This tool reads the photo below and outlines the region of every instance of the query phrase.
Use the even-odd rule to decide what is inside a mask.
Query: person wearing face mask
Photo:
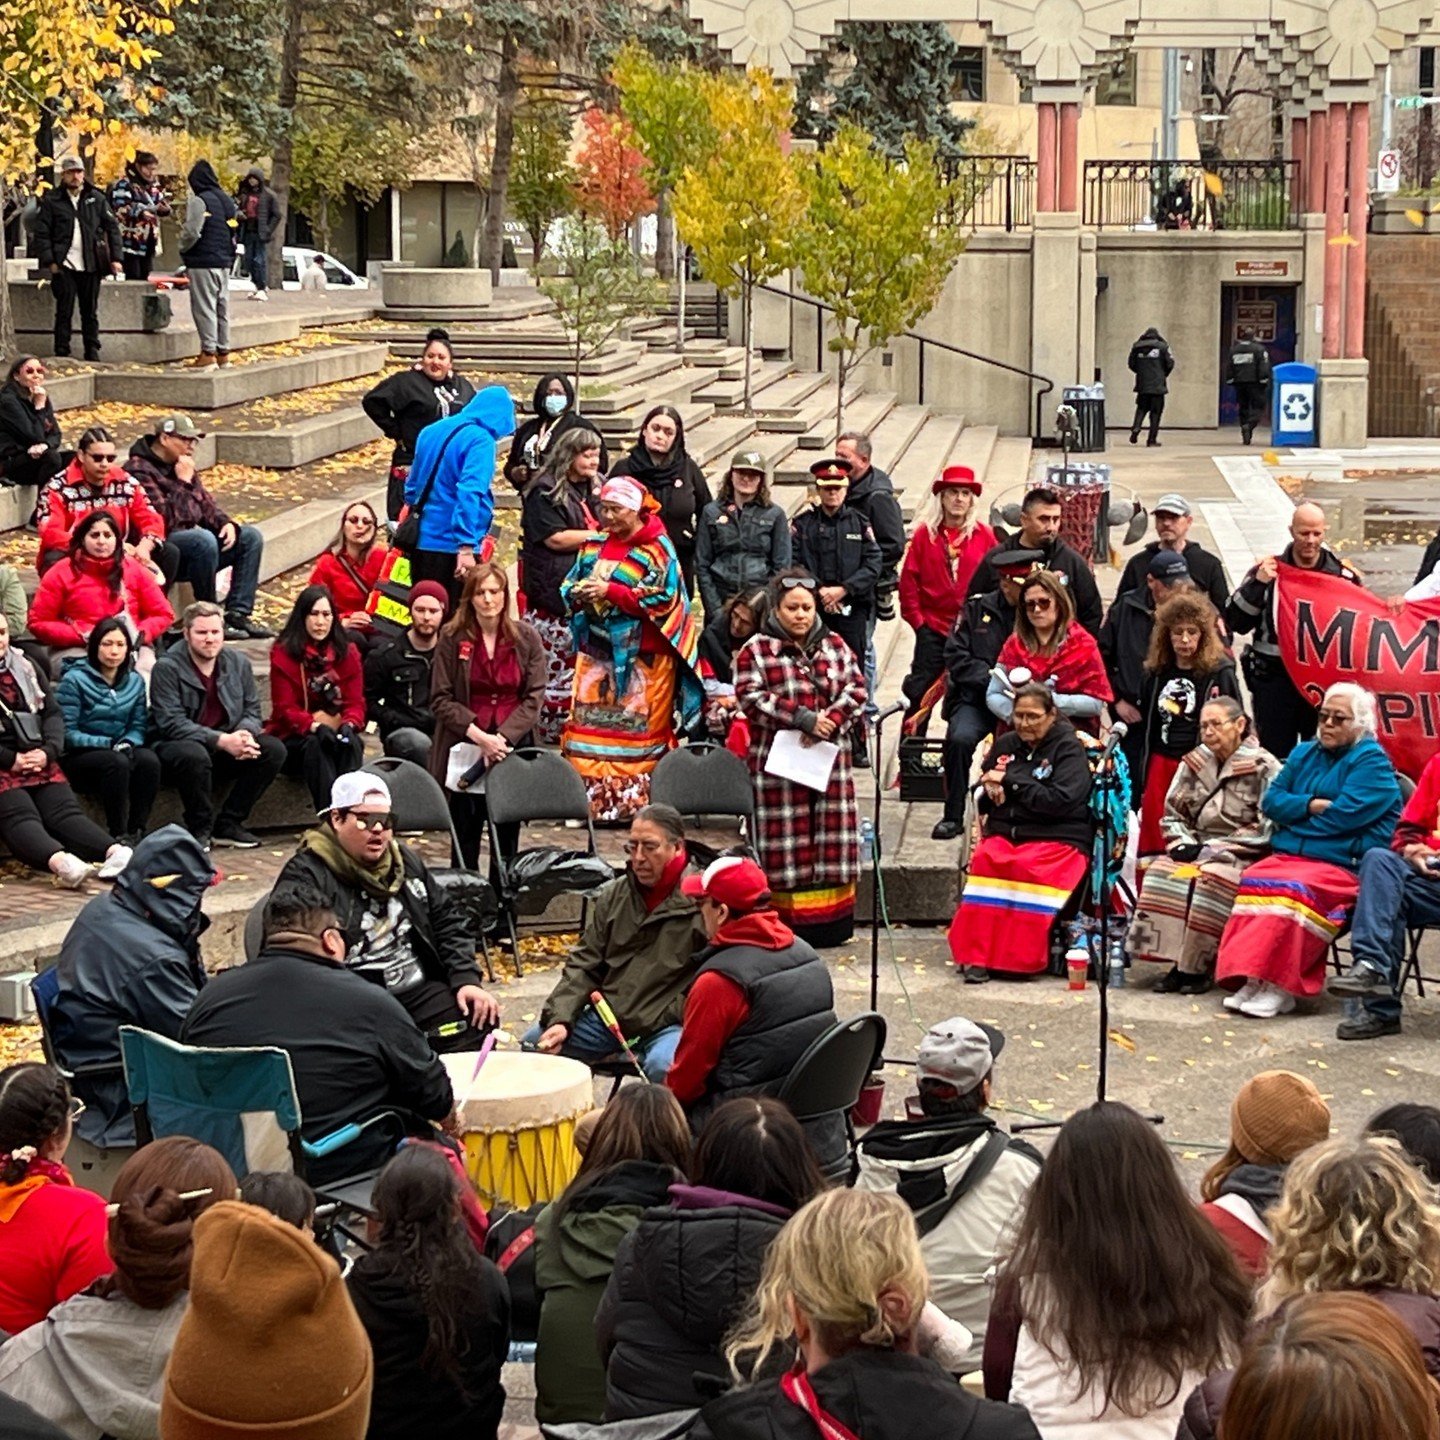
[[[364,662],[364,684],[369,716],[380,732],[384,753],[427,765],[435,723],[430,701],[432,670],[440,630],[448,610],[448,592],[436,582],[426,581],[411,588],[408,598],[410,627],[390,642],[373,649]]]
[[[135,1145],[134,1119],[120,1063],[120,1025],[133,1025],[175,1040],[206,978],[198,943],[206,924],[200,905],[216,877],[213,865],[196,838],[180,825],[168,825],[139,842],[126,869],[110,892],[92,899],[75,919],[61,944],[58,968],[59,989],[48,1025],[57,1063],[73,1076],[72,1086],[87,1107],[76,1122],[77,1134],[101,1148]]]
[[[519,491],[525,492],[532,479],[543,471],[554,471],[550,455],[557,441],[570,430],[581,428],[597,433],[595,425],[578,411],[574,389],[568,377],[557,371],[541,376],[535,390],[532,404],[533,416],[517,428],[503,468],[504,477]],[[609,472],[610,455],[602,440],[600,447],[600,475]]]
[[[448,417],[469,402],[476,392],[472,383],[454,370],[453,353],[448,333],[438,326],[427,333],[421,358],[413,366],[385,378],[364,396],[361,407],[383,434],[394,442],[387,486],[387,518],[397,520],[403,503],[404,483],[413,460],[416,440],[421,430],[434,421]]]
[[[644,416],[638,439],[628,455],[620,459],[610,473],[611,477],[628,476],[638,480],[658,503],[660,519],[678,558],[687,595],[694,591],[697,531],[701,514],[713,499],[701,468],[686,452],[683,420],[674,406],[656,405]]]

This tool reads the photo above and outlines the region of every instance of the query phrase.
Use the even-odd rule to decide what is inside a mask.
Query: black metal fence
[[[1000,229],[1007,232],[1032,226],[1035,204],[1035,162],[1028,157],[1016,155],[977,155],[963,155],[945,163],[944,169],[947,182],[960,181],[961,197],[945,218],[951,223],[970,229]]]
[[[1280,159],[1221,160],[1208,170],[1192,161],[1120,160],[1086,161],[1084,169],[1083,221],[1099,229],[1236,230],[1285,230],[1299,227],[1299,215],[1291,197],[1297,162]]]

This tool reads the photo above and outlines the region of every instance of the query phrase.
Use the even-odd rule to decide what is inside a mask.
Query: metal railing
[[[1133,160],[1088,160],[1084,167],[1083,222],[1098,229],[1167,230],[1286,230],[1299,228],[1299,215],[1292,198],[1297,161],[1280,159],[1222,160],[1206,171],[1197,161]]]
[[[1038,442],[1047,437],[1042,418],[1045,397],[1054,391],[1054,382],[1043,375],[914,331],[907,330],[893,338],[913,340],[918,345],[917,403],[925,404],[926,357],[927,349],[932,348],[956,355],[1025,379],[1040,386],[1035,395],[1035,420],[1031,438]],[[815,370],[824,371],[825,341],[824,312],[834,313],[834,307],[815,298],[766,284],[757,284],[753,288],[813,307],[816,311]],[[795,350],[792,320],[791,353]]]
[[[949,223],[971,229],[998,229],[1008,232],[1032,226],[1035,206],[1035,161],[1027,156],[1005,154],[957,156],[942,163],[942,172],[947,182],[961,182],[962,198],[944,217]]]

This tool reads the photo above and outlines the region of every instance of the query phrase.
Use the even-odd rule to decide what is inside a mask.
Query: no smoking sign
[[[1400,156],[1397,150],[1381,150],[1377,156],[1376,177],[1376,190],[1382,193],[1397,193],[1400,182]]]

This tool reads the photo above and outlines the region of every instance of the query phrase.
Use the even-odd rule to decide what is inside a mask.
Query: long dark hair
[[[671,448],[665,454],[666,458],[677,458],[687,453],[684,423],[679,411],[673,406],[663,403],[652,406],[645,414],[640,424],[637,441],[655,459],[661,458],[650,453],[644,437],[645,430],[653,418],[663,414],[672,420],[676,428],[676,436]]]
[[[594,1129],[575,1178],[555,1203],[557,1216],[562,1215],[574,1200],[614,1166],[629,1161],[644,1161],[671,1166],[679,1180],[688,1172],[691,1160],[691,1133],[683,1111],[673,1093],[666,1086],[638,1085],[624,1086],[604,1108]]]
[[[28,1150],[38,1152],[44,1143],[64,1129],[71,1098],[68,1083],[57,1069],[42,1063],[20,1063],[0,1071],[0,1184],[12,1185],[24,1177],[34,1156],[16,1154]]]
[[[1253,1296],[1223,1240],[1186,1194],[1169,1153],[1151,1125],[1127,1105],[1105,1102],[1077,1111],[1062,1127],[1027,1200],[1000,1283],[1017,1286],[1027,1326],[1041,1345],[1070,1357],[1081,1392],[1093,1382],[1103,1391],[1107,1405],[1137,1417],[1172,1403],[1189,1375],[1232,1365],[1245,1331]]]
[[[13,386],[18,389],[23,389],[18,382],[17,377],[21,369],[28,364],[35,361],[39,361],[43,364],[41,357],[23,352],[14,361],[6,373],[5,383]]]
[[[126,657],[116,671],[116,681],[117,685],[133,667],[135,659],[135,646],[133,637],[125,620],[118,616],[112,616],[101,620],[93,627],[87,640],[86,655],[90,665],[98,674],[100,670],[99,651],[100,642],[113,632],[117,631],[124,635],[127,643]]]
[[[305,587],[300,593],[275,642],[276,646],[297,662],[303,659],[306,645],[311,643],[306,628],[306,619],[321,599],[328,600],[334,613],[330,633],[325,643],[337,663],[347,655],[351,642],[340,620],[332,593],[327,586],[318,584]]]
[[[422,1145],[407,1145],[387,1164],[376,1182],[373,1198],[380,1230],[375,1254],[412,1287],[427,1317],[427,1339],[420,1363],[433,1377],[448,1379],[464,1392],[462,1365],[470,1344],[463,1320],[478,1285],[482,1263],[465,1228],[460,1211],[458,1181],[444,1156]]]
[[[116,544],[106,578],[112,597],[118,597],[122,587],[125,555],[123,545],[123,538],[118,521],[112,513],[105,509],[97,509],[84,516],[72,532],[68,553],[73,568],[78,571],[82,559],[86,558],[84,543],[90,532],[102,524],[107,525],[115,536]]]
[[[380,537],[378,514],[367,501],[357,500],[348,504],[343,508],[335,537],[327,548],[329,552],[337,556],[344,556],[346,552],[345,520],[348,515],[356,509],[362,509],[368,512],[372,522],[372,532],[370,541],[364,548],[359,557],[361,564],[365,563]]]
[[[770,1097],[742,1097],[722,1103],[704,1123],[698,1138],[690,1174],[695,1185],[728,1191],[795,1211],[826,1186],[801,1125],[783,1103]]]

